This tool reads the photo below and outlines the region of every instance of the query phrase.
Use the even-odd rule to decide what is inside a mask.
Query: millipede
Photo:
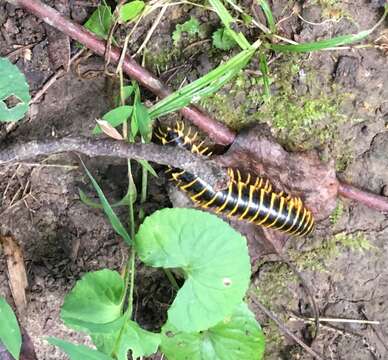
[[[221,213],[229,217],[235,217],[239,220],[246,221],[269,228],[272,228],[291,235],[306,236],[314,230],[314,219],[311,211],[306,208],[300,198],[288,195],[283,192],[275,192],[269,180],[262,177],[254,176],[248,173],[243,175],[239,169],[227,168],[228,184],[226,188],[217,191],[209,184],[200,178],[184,170],[169,167],[166,171],[170,179],[175,182],[182,191],[187,192],[193,202],[198,206],[205,209],[210,209],[217,214]],[[174,127],[167,126],[163,127],[159,125],[154,129],[154,136],[158,142],[164,145],[179,146],[199,155],[208,157],[212,154],[209,147],[205,146],[203,141],[197,143],[198,132],[193,132],[190,126],[187,131],[183,122],[177,122]]]

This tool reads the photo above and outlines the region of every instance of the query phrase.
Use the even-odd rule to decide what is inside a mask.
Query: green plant
[[[127,358],[127,353],[130,349],[134,359],[155,353],[159,346],[169,360],[186,359],[189,353],[191,359],[229,359],[236,350],[240,359],[261,359],[264,349],[264,340],[262,332],[252,313],[242,301],[249,284],[250,268],[246,240],[228,225],[216,216],[196,210],[184,209],[166,209],[158,211],[145,219],[133,241],[113,213],[98,185],[92,181],[113,227],[123,237],[126,242],[133,245],[140,259],[149,266],[168,269],[179,268],[183,272],[185,280],[168,312],[168,320],[159,333],[152,333],[140,328],[138,324],[132,320],[133,278],[123,277],[117,272],[106,269],[86,274],[75,286],[66,298],[61,311],[61,317],[67,326],[90,335],[98,351],[84,347],[80,347],[51,337],[50,342],[62,348],[74,359],[79,359],[89,353],[97,359],[116,359],[123,360]]]
[[[21,348],[22,340],[18,322],[14,313],[12,309],[3,297],[0,297],[0,342],[4,344],[5,347],[13,357],[14,359],[18,360]]]
[[[181,40],[182,37],[185,33],[189,39],[193,38],[196,34],[199,34],[200,30],[200,24],[198,20],[194,17],[191,17],[191,18],[182,24],[177,24],[175,30],[173,31],[172,38],[175,46],[177,46]]]
[[[0,58],[0,80],[1,78],[0,87],[0,122],[14,122],[23,118],[28,109],[30,100],[29,87],[26,81],[24,74],[6,58]]]

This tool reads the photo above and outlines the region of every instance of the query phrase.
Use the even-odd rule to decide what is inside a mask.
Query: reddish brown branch
[[[73,39],[79,42],[100,56],[104,56],[106,49],[106,42],[100,39],[83,27],[67,18],[63,16],[57,11],[38,0],[6,0],[14,5],[22,7],[41,19],[46,23],[61,31]],[[194,106],[190,106],[180,110],[181,114],[186,118],[208,134],[216,142],[223,145],[227,145],[233,142],[236,134],[224,125],[214,120]],[[162,98],[170,94],[171,90],[167,87],[155,76],[141,66],[129,56],[126,56],[123,65],[123,69],[126,74],[159,97]],[[117,64],[119,60],[121,52],[119,48],[112,46],[109,53],[110,61]]]
[[[341,196],[354,200],[363,204],[371,208],[384,212],[388,212],[388,198],[383,196],[377,195],[373,193],[365,191],[348,184],[340,182],[339,184],[338,193]]]
[[[52,8],[44,4],[38,0],[7,0],[8,2],[21,7],[34,14],[48,24],[61,31],[75,40],[81,43],[94,52],[99,55],[104,56],[106,51],[106,45],[105,41],[99,39],[93,34],[78,24],[64,17]],[[180,109],[182,115],[205,132],[217,143],[224,145],[229,145],[234,141],[236,134],[224,125],[216,121],[193,106]],[[167,87],[159,80],[155,76],[135,62],[131,57],[126,56],[123,65],[123,69],[126,74],[137,81],[156,95],[161,98],[170,94],[171,90]],[[339,195],[355,200],[379,211],[388,211],[388,198],[365,192],[350,185],[340,183],[339,191]],[[109,58],[113,63],[117,63],[120,57],[121,49],[112,46],[109,53]]]

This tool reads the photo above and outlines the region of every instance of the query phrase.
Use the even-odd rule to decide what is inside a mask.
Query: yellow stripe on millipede
[[[241,198],[242,193],[242,189],[244,185],[244,183],[238,183],[238,199],[237,199],[235,207],[231,210],[227,216],[230,217],[237,211],[239,205],[239,201]]]
[[[247,221],[249,222],[254,222],[258,216],[259,214],[260,213],[264,198],[264,190],[262,189],[258,190],[260,191],[260,201],[258,207],[258,209],[256,213],[252,218]]]
[[[192,201],[196,202],[197,201],[197,197],[200,197],[207,189],[205,186],[204,189],[197,194],[193,196],[191,196]]]
[[[222,206],[219,207],[216,211],[216,213],[219,213],[224,210],[228,202],[230,197],[231,197],[233,185],[233,184],[232,180],[229,185],[227,197],[226,197],[225,201]]]
[[[286,232],[290,234],[293,234],[294,231],[289,232],[291,231],[294,226],[295,226],[298,221],[301,209],[301,207],[300,203],[298,199],[296,199],[297,203],[296,204],[297,212],[293,223],[291,227]]]
[[[278,212],[278,214],[274,221],[270,224],[266,226],[270,227],[274,226],[281,215],[284,205],[284,198],[282,197],[280,197],[280,204],[279,208],[277,212]]]
[[[288,211],[288,213],[286,218],[282,226],[278,227],[279,228],[275,227],[276,230],[280,230],[284,228],[284,227],[287,223],[289,220],[291,216],[292,210],[294,206],[294,203],[291,201],[289,201],[288,206],[289,206]]]
[[[198,178],[195,178],[194,180],[187,184],[180,187],[183,191],[187,191],[187,187],[188,188],[195,184],[198,180]]]
[[[302,207],[304,211],[303,212],[303,216],[298,227],[293,231],[288,234],[292,235],[298,232],[304,223],[305,217],[306,219],[307,209],[303,207]]]
[[[255,189],[255,187],[251,185],[249,188],[249,198],[247,207],[240,217],[239,216],[238,220],[244,220],[244,218],[249,211],[250,207],[252,203],[253,195],[253,193]]]
[[[273,193],[272,192],[271,197],[270,207],[269,209],[266,216],[260,221],[256,224],[260,225],[264,223],[265,223],[265,222],[269,217],[272,211],[273,206],[274,204],[274,200],[276,197],[277,196]]]
[[[201,206],[204,208],[208,208],[216,199],[220,194],[220,192],[216,192],[212,199],[207,203]]]

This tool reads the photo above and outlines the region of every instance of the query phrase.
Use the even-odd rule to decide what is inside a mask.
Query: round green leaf
[[[28,105],[30,100],[29,87],[26,81],[24,74],[6,58],[0,58],[0,122],[12,122],[17,121],[23,118],[28,109]],[[14,106],[9,108],[5,102],[11,96],[17,99],[18,103]]]
[[[101,324],[109,323],[119,318],[121,314],[124,292],[124,282],[118,272],[106,269],[98,271],[87,273],[82,279],[78,281],[73,289],[66,297],[61,310],[61,319],[69,326],[78,327],[78,321],[72,323],[72,319]]]
[[[136,0],[125,4],[120,7],[119,14],[119,18],[121,22],[126,22],[131,20],[138,16],[144,8],[145,4],[143,1]]]
[[[19,359],[20,350],[22,341],[19,326],[15,315],[12,309],[2,296],[0,299],[0,342],[3,343],[6,348],[11,354],[15,359]]]
[[[241,303],[237,308],[231,317],[227,318],[215,326],[206,331],[199,333],[189,333],[181,332],[168,322],[162,329],[162,341],[161,348],[163,352],[169,360],[258,360],[263,359],[265,345],[263,333],[252,312],[250,311],[245,303]]]
[[[241,301],[248,287],[250,276],[250,265],[246,240],[230,226],[215,215],[192,209],[164,209],[154,213],[146,219],[139,229],[135,242],[139,256],[143,262],[153,267],[176,268],[181,268],[185,274],[186,280],[183,286],[179,291],[168,313],[169,322],[179,330],[190,332],[205,330],[215,325],[226,316],[230,315]]]

